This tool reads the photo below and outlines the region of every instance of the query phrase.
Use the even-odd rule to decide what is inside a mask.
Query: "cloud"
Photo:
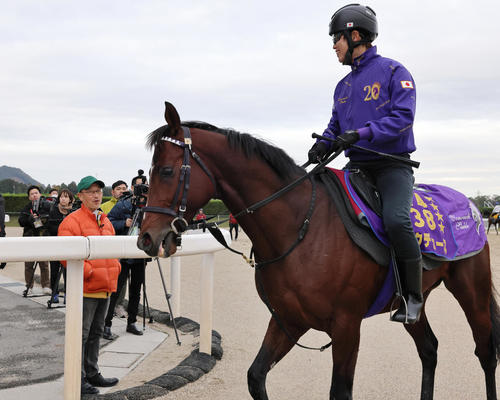
[[[3,52],[0,67],[0,87],[5,94],[0,100],[0,135],[3,163],[21,168],[44,183],[76,180],[90,171],[108,182],[134,176],[137,168],[148,169],[150,155],[143,147],[145,135],[163,123],[163,101],[172,101],[184,120],[200,120],[258,135],[281,146],[299,162],[305,162],[313,131],[321,133],[329,120],[335,84],[350,70],[337,62],[328,33],[328,23],[336,5],[321,1],[213,1],[208,3],[194,0],[85,2],[49,0],[42,4],[21,0],[3,5],[0,17],[0,42]],[[499,133],[500,91],[497,86],[500,55],[485,37],[497,37],[495,15],[483,11],[492,5],[483,0],[465,4],[452,1],[415,0],[398,3],[372,0],[370,4],[376,11],[379,21],[379,36],[375,42],[381,54],[399,60],[411,71],[417,86],[417,118],[415,128],[418,150],[413,157],[422,161],[422,168],[415,173],[418,178],[451,182],[469,194],[498,192],[487,173],[499,175],[499,168],[494,162],[494,142]],[[472,21],[479,21],[480,27],[471,26]],[[334,165],[340,167],[343,161],[339,159]]]

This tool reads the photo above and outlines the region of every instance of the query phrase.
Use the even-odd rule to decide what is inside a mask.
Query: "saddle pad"
[[[463,194],[445,186],[433,184],[418,184],[414,186],[413,204],[411,210],[411,215],[414,231],[422,252],[442,260],[455,260],[468,257],[480,251],[487,240],[482,217],[476,206]],[[388,238],[382,220],[362,200],[357,194],[350,183],[348,170],[333,170],[344,186],[353,204],[353,208],[359,220],[369,225],[379,240],[386,246],[390,246]]]

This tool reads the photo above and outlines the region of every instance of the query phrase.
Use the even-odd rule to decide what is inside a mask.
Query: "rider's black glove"
[[[322,159],[328,152],[328,150],[327,145],[323,142],[316,142],[311,148],[308,153],[308,159],[310,163],[319,163]]]
[[[340,149],[346,149],[348,148],[353,144],[360,140],[360,136],[357,130],[347,130],[342,134],[336,137],[336,142],[333,143],[333,150],[336,151]]]

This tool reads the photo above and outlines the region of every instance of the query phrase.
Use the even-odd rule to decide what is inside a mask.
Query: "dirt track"
[[[161,398],[167,400],[181,400],[205,398],[211,400],[250,399],[247,389],[246,372],[258,351],[270,317],[269,313],[258,297],[254,285],[252,270],[238,255],[226,251],[217,253],[214,284],[214,329],[222,334],[224,355],[211,372],[198,380]],[[399,324],[390,322],[386,314],[367,319],[362,323],[361,343],[354,385],[354,399],[420,399],[420,363],[411,338]],[[460,308],[450,293],[442,285],[432,292],[427,305],[427,312],[431,326],[439,341],[435,394],[435,400],[462,399],[484,399],[484,377],[478,361],[474,354],[474,345],[470,329]],[[296,347],[268,374],[267,386],[270,399],[328,399],[332,368],[331,352],[308,351]],[[169,331],[171,337],[119,384],[117,389],[135,386],[160,375],[174,366],[191,351],[192,336],[182,337],[182,347],[176,346],[173,331]],[[200,255],[182,258],[182,315],[199,322],[199,272]],[[167,310],[157,267],[149,264],[147,278],[148,296],[151,307]],[[496,287],[500,289],[500,236],[490,232],[488,238],[490,242],[493,276]],[[326,344],[329,340],[326,334],[310,331],[301,339],[302,343],[315,346]],[[22,263],[14,263],[2,272],[22,281]],[[249,253],[250,242],[243,234],[233,247]],[[497,383],[500,375],[497,370]]]

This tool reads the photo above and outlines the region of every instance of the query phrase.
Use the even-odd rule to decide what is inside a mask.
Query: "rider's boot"
[[[422,306],[423,306],[422,285],[422,274],[423,264],[422,259],[420,256],[419,258],[410,260],[398,260],[398,267],[403,279],[404,297],[406,301],[406,307],[402,299],[399,309],[395,312],[391,318],[392,321],[400,322],[410,324],[414,324],[419,320]]]

